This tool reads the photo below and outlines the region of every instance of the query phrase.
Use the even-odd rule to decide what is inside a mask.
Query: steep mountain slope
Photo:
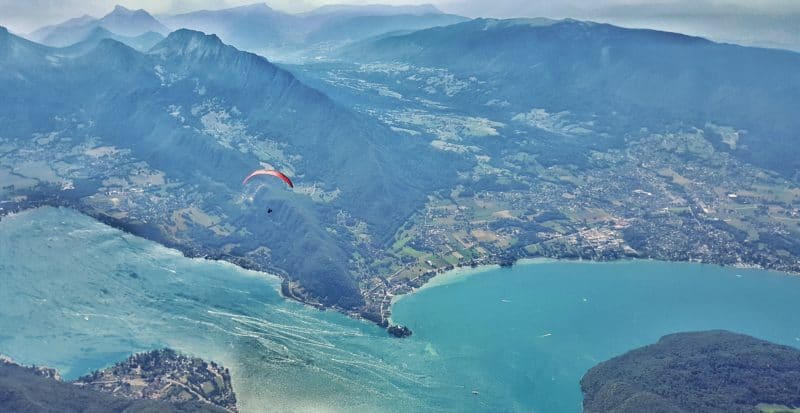
[[[398,140],[389,130],[345,109],[257,55],[241,52],[222,43],[217,37],[187,30],[178,30],[144,54],[107,38],[83,55],[65,57],[62,49],[50,49],[4,33],[0,39],[0,60],[7,69],[0,76],[2,89],[12,91],[2,97],[2,136],[10,138],[17,149],[41,134],[69,137],[64,145],[99,144],[109,155],[100,155],[101,164],[89,162],[96,169],[107,163],[110,170],[75,173],[82,168],[74,157],[62,159],[73,166],[57,173],[59,179],[40,179],[40,185],[24,191],[31,198],[57,197],[129,230],[176,246],[191,254],[223,257],[243,265],[278,272],[301,282],[296,293],[329,306],[358,308],[362,300],[354,279],[357,269],[353,256],[365,256],[391,239],[395,229],[423,202],[426,191],[443,186],[453,177],[441,176],[437,181],[413,168],[435,160],[415,156],[415,143]],[[299,185],[295,193],[263,181],[241,188],[241,179],[263,162],[289,172]],[[75,191],[54,191],[46,182],[74,181]],[[276,211],[270,216],[265,211],[267,206]]]
[[[507,102],[502,110],[524,114],[535,108],[544,108],[551,113],[567,111],[580,116],[598,118],[598,123],[613,124],[615,130],[633,130],[641,127],[656,128],[678,123],[702,126],[708,122],[725,125],[744,131],[738,145],[729,151],[741,158],[790,177],[800,173],[800,158],[791,155],[800,120],[793,112],[800,102],[800,54],[785,51],[740,47],[677,34],[644,30],[625,29],[609,25],[575,21],[477,19],[473,21],[365,42],[350,47],[342,56],[355,61],[391,61],[446,68],[463,77],[475,76],[489,84],[481,90],[458,98],[475,110],[488,101]],[[726,146],[718,139],[719,148]]]
[[[488,263],[511,265],[516,258],[538,256],[605,260],[632,257],[739,265],[743,263],[788,271],[798,271],[800,222],[797,142],[798,119],[791,113],[800,101],[800,55],[789,52],[724,45],[672,33],[624,29],[595,23],[541,19],[499,20],[484,19],[403,34],[391,33],[351,45],[328,61],[323,59],[289,67],[305,82],[412,139],[428,142],[428,150],[453,154],[463,162],[449,165],[458,170],[459,180],[451,192],[438,192],[398,233],[391,251],[401,263],[387,266],[384,277],[372,281],[371,302],[388,303],[393,295],[418,286],[438,271],[457,265]]]
[[[118,35],[128,37],[135,37],[150,32],[166,35],[170,30],[144,10],[131,10],[118,5],[112,12],[99,19],[88,16],[69,20],[60,24],[43,28],[31,33],[30,38],[43,44],[56,47],[63,47],[77,43],[87,38],[95,28],[102,27]]]

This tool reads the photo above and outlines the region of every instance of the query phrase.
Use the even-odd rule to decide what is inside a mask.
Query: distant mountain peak
[[[113,15],[115,14],[120,15],[124,15],[145,14],[149,15],[149,13],[143,9],[137,9],[135,10],[129,9],[121,5],[116,5],[112,12],[108,14]]]
[[[212,44],[216,46],[222,46],[223,43],[216,34],[207,34],[199,31],[188,29],[180,29],[171,33],[167,38],[167,41],[171,39],[176,42],[187,41],[195,41],[202,42],[206,44]]]
[[[96,47],[95,46],[94,52],[98,54],[107,54],[122,53],[129,54],[135,50],[132,48],[117,40],[110,38],[104,38],[99,40]]]
[[[177,40],[186,39],[202,39],[205,41],[223,44],[216,34],[207,34],[200,31],[188,29],[182,28],[184,29],[179,29],[171,33],[166,39],[173,39]]]
[[[133,10],[128,9],[121,5],[117,5],[112,12],[106,15],[96,23],[101,25],[110,31],[114,33],[126,36],[134,36],[139,35],[148,31],[152,31],[164,34],[168,33],[169,29],[143,9]]]
[[[155,20],[145,9],[140,9],[132,10],[118,4],[110,13],[103,17],[103,19],[114,18],[129,18],[133,17],[138,18],[147,18]]]
[[[433,11],[440,12],[441,14],[441,10],[437,7],[434,5],[430,3],[427,3],[416,6],[422,9],[425,9]]]
[[[171,33],[161,42],[156,45],[149,53],[164,56],[170,55],[179,56],[188,56],[203,57],[211,55],[217,55],[223,50],[229,47],[223,43],[217,35],[205,33],[188,29],[180,29]]]
[[[416,11],[417,13],[424,14],[422,13],[429,14],[443,14],[444,12],[440,9],[434,5],[430,3],[424,3],[426,4],[412,5],[403,6],[401,5],[396,7],[406,8],[404,9]]]
[[[103,38],[98,40],[95,46],[88,45],[87,50],[77,53],[76,56],[81,56],[84,62],[91,62],[91,64],[97,64],[115,70],[131,70],[135,65],[141,55],[136,50],[121,42],[112,38]]]
[[[260,3],[255,3],[231,8],[230,10],[265,10],[271,11],[275,10],[271,8],[268,4],[262,2]]]

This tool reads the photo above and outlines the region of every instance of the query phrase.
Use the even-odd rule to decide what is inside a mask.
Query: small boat
[[[476,396],[480,394],[477,390],[472,390],[472,395]]]

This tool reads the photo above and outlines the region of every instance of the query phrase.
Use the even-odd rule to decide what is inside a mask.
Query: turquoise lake
[[[241,411],[333,412],[432,411],[573,412],[581,411],[580,377],[593,365],[631,349],[657,341],[663,334],[689,330],[726,329],[789,345],[800,347],[800,278],[766,271],[644,261],[601,264],[566,262],[535,262],[508,269],[490,268],[438,277],[427,287],[395,303],[393,320],[411,327],[415,334],[407,340],[392,339],[374,325],[331,312],[321,312],[281,298],[276,277],[244,270],[225,263],[185,258],[178,252],[119,231],[68,209],[42,208],[3,218],[0,222],[0,352],[22,363],[47,365],[58,368],[70,379],[124,358],[132,352],[167,346],[224,364],[231,369]]]
[[[428,342],[447,366],[449,376],[461,378],[465,386],[478,390],[481,398],[508,401],[508,411],[580,412],[582,399],[579,382],[585,371],[600,362],[635,348],[656,342],[662,336],[673,332],[718,329],[726,329],[800,348],[800,278],[766,271],[745,270],[708,265],[643,261],[613,263],[550,262],[516,266],[510,269],[493,269],[420,291],[401,300],[394,308],[394,319],[411,325],[417,340]]]

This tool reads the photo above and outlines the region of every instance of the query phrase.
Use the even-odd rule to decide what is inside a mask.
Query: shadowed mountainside
[[[4,107],[2,135],[20,143],[44,133],[65,134],[73,143],[97,138],[130,154],[119,161],[131,166],[138,160],[166,177],[166,185],[188,194],[172,206],[153,205],[150,211],[137,219],[108,207],[88,206],[87,192],[108,196],[111,176],[94,175],[74,176],[81,190],[56,195],[82,205],[81,210],[120,224],[128,230],[173,245],[193,255],[206,255],[225,258],[249,267],[275,271],[299,280],[311,299],[330,307],[357,308],[362,300],[352,274],[351,257],[358,247],[341,240],[342,232],[332,231],[341,213],[363,222],[370,235],[369,244],[376,248],[389,241],[396,228],[421,204],[427,191],[447,184],[448,176],[431,179],[419,167],[435,160],[432,156],[414,156],[416,143],[397,140],[391,131],[368,118],[345,109],[265,59],[223,44],[217,37],[179,29],[144,54],[107,38],[85,53],[74,55],[29,42],[3,31],[0,35],[0,62],[4,67],[0,83],[6,91],[0,103]],[[241,188],[241,178],[264,162],[289,172],[306,193],[291,193],[280,188],[259,191],[261,184]],[[180,215],[197,208],[211,214],[217,226],[212,230]],[[124,181],[133,173],[117,166],[113,173]],[[269,205],[277,214],[267,217],[261,207]],[[326,191],[332,195],[322,200],[312,196]]]

